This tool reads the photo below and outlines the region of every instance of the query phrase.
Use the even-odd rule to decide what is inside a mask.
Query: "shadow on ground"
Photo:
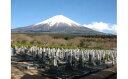
[[[117,79],[117,77],[116,73],[108,71],[101,71],[103,72],[98,72],[90,74],[91,75],[84,76],[80,78],[74,78],[77,79]],[[53,78],[44,77],[40,75],[33,75],[28,74],[24,75],[21,79],[51,79]]]

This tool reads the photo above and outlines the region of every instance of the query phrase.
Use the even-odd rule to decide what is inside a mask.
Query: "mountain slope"
[[[70,19],[62,15],[58,15],[56,16],[55,16],[39,23],[32,25],[24,27],[16,28],[17,29],[12,29],[12,32],[28,33],[36,32],[47,33],[58,33],[62,34],[60,33],[75,34],[105,34],[97,31],[95,31],[93,30],[85,27],[74,21],[73,21]]]

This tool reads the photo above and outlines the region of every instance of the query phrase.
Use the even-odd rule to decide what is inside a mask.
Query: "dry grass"
[[[12,34],[11,38],[13,42],[21,41],[25,40],[23,41],[28,41],[25,43],[29,43],[35,41],[43,45],[52,46],[68,46],[77,47],[92,48],[99,48],[103,49],[101,48],[109,49],[116,48],[117,44],[116,43],[116,38],[108,38],[110,37],[106,38],[102,38],[86,37],[77,36],[73,37],[72,36],[70,37],[71,36],[66,37],[71,39],[65,39],[67,38],[62,36],[64,35],[56,37],[56,35],[38,34],[40,35],[36,34],[35,35],[33,34],[34,35],[30,34]],[[83,45],[79,44],[82,42],[80,41],[83,41]]]

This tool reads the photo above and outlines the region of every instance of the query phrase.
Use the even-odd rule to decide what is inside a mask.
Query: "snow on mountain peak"
[[[42,22],[35,24],[36,25],[48,24],[50,26],[54,26],[56,23],[58,26],[59,23],[68,24],[70,26],[75,25],[79,26],[80,24],[77,23],[66,17],[62,15],[57,15],[55,16],[54,16]]]

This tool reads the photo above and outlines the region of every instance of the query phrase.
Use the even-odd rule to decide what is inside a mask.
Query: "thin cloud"
[[[88,24],[82,25],[88,28],[90,28],[94,30],[102,32],[107,31],[111,31],[112,33],[116,33],[117,31],[116,32],[117,25],[113,24],[114,25],[107,24],[109,23],[99,22],[94,22],[90,24]]]

